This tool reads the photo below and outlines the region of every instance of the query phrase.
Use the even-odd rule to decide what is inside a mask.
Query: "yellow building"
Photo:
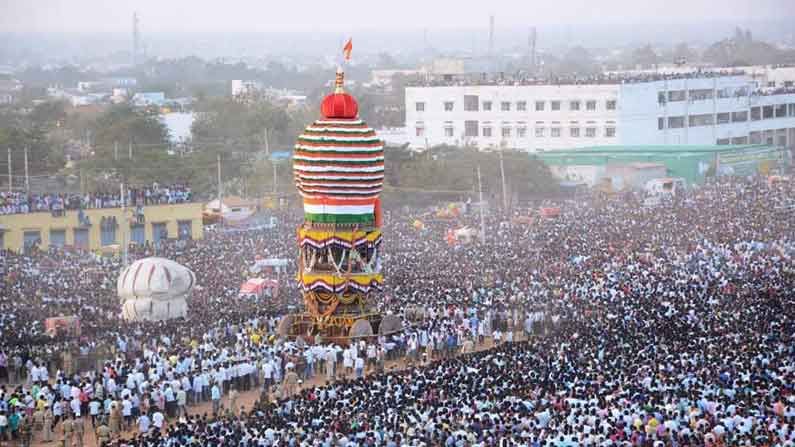
[[[123,217],[121,208],[88,209],[80,211],[74,210],[65,211],[61,214],[47,212],[7,215],[0,215],[0,248],[19,251],[27,245],[38,244],[43,250],[51,245],[66,245],[84,249],[96,250],[121,245],[123,238],[131,243],[142,244],[146,242],[156,242],[162,239],[188,238],[197,239],[203,238],[202,212],[203,203],[188,203],[144,206],[139,213],[135,208],[127,208],[127,228],[122,228]]]

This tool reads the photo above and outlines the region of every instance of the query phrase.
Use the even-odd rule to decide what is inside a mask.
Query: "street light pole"
[[[485,244],[485,222],[484,209],[483,196],[481,176],[481,170],[478,164],[477,171],[478,180],[479,198],[480,220],[481,227],[480,230],[480,236],[481,244]]]

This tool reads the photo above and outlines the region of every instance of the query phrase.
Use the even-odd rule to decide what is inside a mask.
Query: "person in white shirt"
[[[151,421],[148,415],[144,413],[139,417],[137,421],[138,425],[138,430],[139,434],[143,435],[148,433],[151,425]]]
[[[165,419],[164,415],[158,410],[157,409],[152,416],[152,424],[158,431],[162,431]]]

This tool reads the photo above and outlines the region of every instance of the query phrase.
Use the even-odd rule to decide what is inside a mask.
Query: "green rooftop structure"
[[[789,162],[788,149],[770,145],[636,145],[627,146],[617,145],[615,146],[598,146],[540,153],[534,154],[558,173],[566,172],[568,167],[601,167],[647,163],[654,163],[664,165],[669,177],[681,177],[689,184],[702,184],[708,175],[735,175],[744,176],[758,173],[767,174],[770,170],[786,166]]]

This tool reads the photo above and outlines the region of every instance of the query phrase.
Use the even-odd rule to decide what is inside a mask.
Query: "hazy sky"
[[[498,26],[519,26],[559,24],[663,23],[702,22],[712,20],[746,22],[795,16],[795,0],[502,0],[275,0],[0,0],[0,31],[92,32],[97,31],[129,32],[133,10],[141,16],[141,29],[145,32],[178,31],[251,31],[318,30],[344,33],[358,29],[437,29],[485,27],[490,13],[495,14]]]

